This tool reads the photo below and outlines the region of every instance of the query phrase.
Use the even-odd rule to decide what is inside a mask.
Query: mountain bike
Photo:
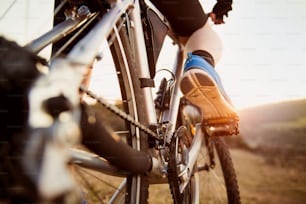
[[[237,134],[237,126],[235,122],[231,123],[201,124],[201,115],[197,109],[180,95],[179,80],[183,72],[184,48],[178,41],[170,26],[162,15],[149,1],[134,1],[130,0],[116,1],[93,0],[81,5],[78,1],[56,1],[54,28],[50,31],[28,44],[26,48],[37,54],[48,45],[53,44],[53,53],[49,62],[51,73],[61,70],[66,69],[65,74],[73,78],[71,87],[66,87],[72,92],[94,99],[104,110],[103,114],[110,114],[121,124],[109,122],[111,129],[119,135],[134,149],[147,152],[157,157],[161,162],[161,170],[164,176],[156,177],[148,175],[134,175],[116,168],[100,157],[83,148],[69,148],[70,163],[73,167],[72,174],[82,187],[79,192],[84,202],[95,203],[141,203],[154,202],[153,198],[149,196],[149,187],[165,184],[169,184],[170,190],[170,202],[179,203],[200,203],[205,202],[218,203],[240,203],[239,190],[235,171],[228,148],[222,137],[224,135]],[[119,96],[115,102],[106,95],[91,90],[84,83],[84,76],[92,67],[106,70],[113,69],[112,74],[104,74],[105,79],[98,77],[100,81],[109,81],[110,76],[115,76],[110,87],[118,87]],[[177,54],[173,68],[156,72],[156,64],[166,36],[170,38],[177,48]],[[61,129],[61,125],[76,124],[72,122],[67,123],[65,117],[58,117],[52,128],[52,134],[59,134],[59,139],[69,134]],[[156,86],[158,90],[155,96],[151,89],[155,86],[155,76],[160,74],[169,75],[162,78]],[[38,149],[39,143],[28,147],[28,160],[32,161],[33,149]],[[101,181],[104,186],[108,186],[115,192],[100,186]],[[29,162],[26,168],[33,168],[33,163]],[[41,91],[40,94],[45,93],[48,100],[48,91]],[[71,97],[77,100],[77,95],[73,93]],[[72,115],[78,117],[77,109]],[[38,118],[33,124],[41,122]],[[96,77],[93,69],[92,77]],[[44,185],[53,185],[48,182]]]

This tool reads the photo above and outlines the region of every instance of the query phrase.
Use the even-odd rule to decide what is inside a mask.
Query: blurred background
[[[231,146],[234,163],[237,169],[243,203],[306,203],[306,60],[306,0],[251,0],[247,1],[239,0],[234,0],[233,9],[229,14],[225,25],[213,26],[222,38],[224,45],[223,58],[217,66],[225,87],[235,106],[239,109],[241,118],[240,131],[240,136],[228,138],[229,145]],[[23,45],[50,29],[53,21],[53,8],[54,0],[1,0],[0,15],[0,34]],[[109,87],[110,81],[100,79],[105,75],[109,80],[112,73],[99,71],[93,79],[91,85],[95,91],[102,91],[112,97],[117,97]],[[170,41],[167,41],[159,60],[158,69],[172,67],[172,62],[168,59],[175,54],[175,50]],[[210,11],[215,2],[210,0],[201,1],[206,11]],[[41,55],[47,58],[50,54],[50,48],[46,48]]]

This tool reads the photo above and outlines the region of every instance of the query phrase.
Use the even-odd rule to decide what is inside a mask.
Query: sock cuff
[[[203,58],[204,59],[214,67],[215,67],[215,62],[213,56],[208,52],[204,50],[196,50],[192,52],[193,55],[197,55]]]
[[[202,57],[198,55],[196,55],[190,52],[189,54],[188,52],[188,57],[185,63],[184,68],[184,72],[185,72],[192,68],[209,69],[214,69],[213,66]]]

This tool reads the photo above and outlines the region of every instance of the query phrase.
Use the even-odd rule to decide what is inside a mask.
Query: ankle
[[[196,68],[200,69],[213,73],[215,72],[214,67],[202,56],[195,54],[194,54],[190,52],[189,54],[188,52],[188,56],[185,62],[184,67],[184,72],[185,72],[192,69]]]
[[[202,57],[205,61],[206,61],[213,67],[215,67],[215,64],[213,56],[208,52],[204,50],[195,50],[197,51],[193,51],[192,54],[195,55]]]

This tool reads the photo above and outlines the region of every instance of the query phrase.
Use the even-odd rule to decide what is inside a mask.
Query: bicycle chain
[[[94,93],[86,88],[85,86],[81,85],[79,90],[85,93],[93,99],[95,99],[98,103],[102,105],[107,109],[115,114],[124,120],[135,126],[145,133],[155,138],[158,138],[157,134],[150,129],[144,125],[133,119],[130,115],[118,108],[114,105],[110,103],[106,100],[101,97],[98,96]]]
[[[123,111],[107,101],[101,97],[98,96],[83,86],[80,86],[80,90],[85,93],[89,96],[94,99],[100,104],[121,118],[137,127],[144,132],[153,137],[158,138],[157,134],[150,129],[148,128],[144,125],[136,121],[129,115]],[[175,140],[177,138],[173,137],[170,143],[170,149],[171,154],[169,160],[168,178],[170,185],[171,192],[175,203],[181,203],[182,199],[182,196],[179,191],[178,173],[176,167],[175,148],[176,144]]]
[[[168,180],[170,189],[174,203],[175,204],[183,203],[182,202],[182,195],[180,194],[179,185],[179,180],[177,168],[176,151],[176,137],[172,137],[169,148],[170,151],[168,165]]]

